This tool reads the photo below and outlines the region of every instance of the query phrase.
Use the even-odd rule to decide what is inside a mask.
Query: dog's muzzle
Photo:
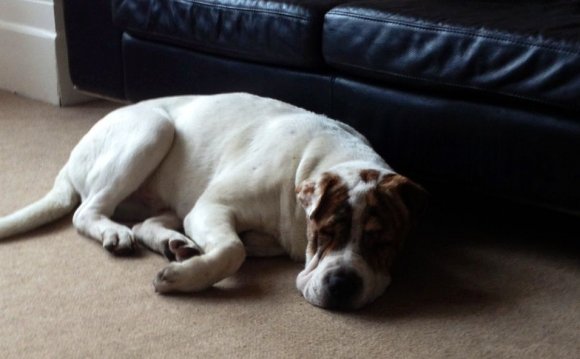
[[[366,303],[364,290],[365,284],[363,277],[354,267],[348,266],[334,266],[323,268],[318,267],[317,258],[306,266],[305,270],[300,273],[297,278],[297,287],[308,302],[316,306],[328,309],[337,310],[344,310],[355,309]]]

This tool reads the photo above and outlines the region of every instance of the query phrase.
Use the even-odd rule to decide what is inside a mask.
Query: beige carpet
[[[441,204],[436,195],[435,202],[401,258],[394,283],[385,295],[367,309],[352,313],[328,312],[307,304],[294,287],[294,279],[301,266],[284,258],[248,260],[239,273],[201,294],[163,297],[154,293],[150,281],[165,262],[162,257],[143,251],[133,258],[116,258],[101,249],[100,245],[78,235],[70,225],[70,217],[26,235],[0,243],[0,358],[412,358],[580,358],[580,272],[578,244],[580,240],[579,220],[499,204],[476,211],[473,206]],[[101,101],[73,108],[60,109],[0,91],[0,216],[40,197],[51,187],[52,181],[76,142],[96,120],[117,105]]]

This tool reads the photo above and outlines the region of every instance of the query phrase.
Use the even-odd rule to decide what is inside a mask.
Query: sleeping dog
[[[118,109],[103,118],[83,137],[58,175],[52,189],[44,198],[10,215],[0,218],[0,238],[18,234],[55,220],[74,210],[73,223],[79,233],[103,243],[104,248],[115,254],[131,253],[137,242],[173,260],[154,279],[155,290],[160,293],[200,291],[235,273],[248,256],[271,256],[285,254],[296,260],[306,261],[295,283],[307,301],[319,307],[346,309],[358,308],[376,299],[389,284],[391,264],[425,199],[423,188],[395,173],[369,145],[365,138],[347,125],[276,100],[238,93],[209,96],[181,96],[150,100]],[[139,222],[131,228],[114,221],[128,214]]]

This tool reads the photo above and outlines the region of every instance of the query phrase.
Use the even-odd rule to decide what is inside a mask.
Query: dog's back
[[[346,125],[328,118],[279,101],[242,93],[209,96],[169,98],[145,102],[141,105],[164,109],[175,126],[176,134],[172,147],[161,165],[149,181],[165,203],[179,204],[175,210],[180,217],[184,216],[211,181],[219,181],[221,176],[237,178],[239,187],[228,189],[233,192],[243,187],[244,196],[253,191],[258,196],[266,196],[272,189],[278,192],[280,187],[290,187],[290,195],[294,196],[294,188],[318,167],[325,168],[346,158],[355,159],[357,155],[366,160],[371,156],[383,162],[367,145],[363,137]],[[190,188],[188,198],[177,198],[176,188]]]

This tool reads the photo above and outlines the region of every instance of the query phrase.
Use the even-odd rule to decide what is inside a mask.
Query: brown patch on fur
[[[317,247],[320,252],[322,257],[333,251],[340,250],[347,244],[350,239],[352,220],[352,207],[345,201],[333,214],[329,216],[315,232]]]
[[[305,184],[301,184],[296,187],[295,192],[298,193],[302,192],[306,194],[312,194],[314,191],[314,184],[312,183],[307,183]]]
[[[309,230],[308,228],[309,244],[307,250],[312,255],[319,253],[321,257],[332,251],[338,250],[345,246],[349,239],[352,217],[352,209],[348,201],[348,187],[344,184],[339,176],[327,173],[323,175],[318,184],[318,189],[321,194],[317,206],[310,217]]]
[[[377,181],[380,175],[380,172],[376,170],[370,169],[365,169],[360,172],[360,176],[363,182],[369,183],[367,182]]]
[[[380,231],[383,229],[383,225],[380,223],[378,218],[376,217],[369,217],[367,221],[363,223],[363,228],[364,232],[373,232]]]
[[[385,190],[384,186],[388,183],[391,184],[393,180],[398,181],[393,177],[399,175],[389,175],[381,181],[373,191],[369,191],[366,195],[366,202],[367,206],[361,217],[361,224],[363,232],[360,244],[360,248],[361,254],[372,269],[377,272],[388,272],[396,255],[399,251],[410,228],[409,212],[398,194]]]
[[[335,213],[339,207],[343,205],[348,200],[348,187],[344,184],[339,176],[325,172],[318,184],[321,195],[317,205],[311,216],[311,219],[317,222],[321,222],[326,217],[330,214]]]
[[[306,206],[307,204],[305,203],[306,199],[313,195],[315,190],[315,185],[312,181],[307,183],[303,183],[297,186],[295,190],[296,193],[300,195],[298,197],[301,202],[302,206]]]
[[[428,194],[423,188],[406,177],[396,174],[394,175],[390,175],[384,176],[379,183],[379,188],[385,193],[389,193],[399,199],[410,217],[411,221],[415,222],[420,215],[424,212],[427,206],[428,198]]]

